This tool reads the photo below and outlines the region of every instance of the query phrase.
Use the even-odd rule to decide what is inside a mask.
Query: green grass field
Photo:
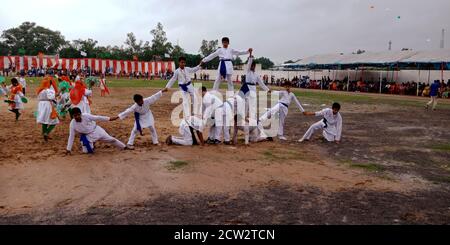
[[[360,104],[383,104],[399,106],[423,107],[424,103],[423,98],[416,97],[396,96],[379,96],[378,94],[358,93],[337,92],[312,90],[307,90],[293,89],[296,96],[300,98],[302,102],[321,104],[326,104],[328,105],[334,102]],[[166,80],[130,80],[126,78],[117,79],[110,78],[107,79],[109,88],[164,88],[168,81]],[[450,100],[441,100],[439,102],[438,109],[450,110]],[[204,86],[210,89],[213,87],[213,82],[209,81],[195,82],[195,86]],[[32,88],[38,85],[41,78],[27,78],[27,81],[33,81],[28,85]],[[221,85],[221,89],[226,89],[227,85],[224,81]],[[279,90],[284,89],[279,87],[273,87],[273,89]],[[10,78],[6,79],[9,83]],[[176,88],[175,84],[172,89]],[[238,85],[234,87],[238,89]]]

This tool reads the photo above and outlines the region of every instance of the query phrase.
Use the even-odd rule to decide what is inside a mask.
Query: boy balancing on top
[[[132,113],[134,113],[135,123],[130,136],[127,146],[130,149],[134,149],[134,144],[135,138],[138,132],[143,136],[143,129],[148,128],[151,133],[152,141],[153,145],[159,145],[157,132],[155,128],[155,124],[154,117],[151,110],[150,111],[150,106],[160,99],[163,93],[169,90],[166,88],[152,96],[144,99],[142,95],[138,94],[134,95],[135,104],[130,107],[123,112],[117,116],[122,120]]]
[[[311,126],[303,137],[299,142],[309,141],[312,136],[316,130],[323,129],[323,135],[326,140],[330,142],[335,142],[339,144],[341,140],[342,130],[342,118],[339,112],[341,108],[340,103],[334,103],[331,109],[329,108],[324,109],[318,112],[304,112],[304,116],[312,116],[323,117],[323,119],[316,123]]]
[[[218,56],[220,60],[218,71],[219,73],[215,81],[214,85],[213,90],[219,90],[221,82],[226,79],[228,83],[228,91],[234,91],[234,87],[232,79],[233,71],[233,64],[232,62],[233,56],[237,56],[249,54],[254,50],[251,48],[247,51],[237,51],[229,47],[230,42],[229,38],[225,37],[222,40],[223,47],[218,49],[213,53],[206,57],[202,60],[201,64],[209,62]]]

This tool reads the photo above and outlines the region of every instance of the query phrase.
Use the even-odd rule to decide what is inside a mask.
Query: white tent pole
[[[421,73],[420,66],[419,64],[418,79],[416,84],[417,84],[416,88],[417,86],[416,96],[419,96],[419,86]]]
[[[348,69],[348,76],[347,89],[347,93],[349,91],[350,77],[350,69]]]
[[[382,70],[380,70],[380,77],[379,75],[380,87],[379,92],[381,95],[382,91]]]
[[[431,70],[431,68],[429,68],[428,79],[428,86],[430,84]]]

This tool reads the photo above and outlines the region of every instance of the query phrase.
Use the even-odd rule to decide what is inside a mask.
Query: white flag
[[[80,51],[81,56],[86,57],[87,55],[87,53],[83,51]]]

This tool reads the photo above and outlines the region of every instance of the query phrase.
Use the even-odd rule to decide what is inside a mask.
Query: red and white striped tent
[[[37,68],[42,67],[46,68],[65,69],[72,70],[87,67],[91,67],[92,70],[105,72],[108,67],[113,69],[113,73],[120,73],[124,71],[127,73],[136,71],[140,72],[159,73],[168,71],[172,72],[175,71],[175,63],[172,61],[157,61],[149,62],[101,59],[87,58],[74,59],[60,58],[53,56],[0,56],[0,72],[5,68],[9,68],[11,63],[16,69],[16,71],[23,70],[28,71],[33,67]]]

